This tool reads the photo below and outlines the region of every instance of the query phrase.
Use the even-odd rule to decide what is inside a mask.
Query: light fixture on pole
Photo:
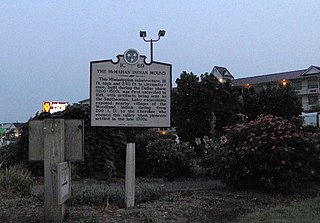
[[[165,30],[159,30],[158,35],[158,39],[146,39],[147,35],[146,31],[140,31],[140,37],[143,38],[144,41],[146,42],[150,42],[150,52],[151,62],[153,62],[153,43],[159,41],[161,37],[164,37],[166,32]]]

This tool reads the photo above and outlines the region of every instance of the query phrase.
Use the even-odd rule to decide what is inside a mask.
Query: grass
[[[255,212],[248,215],[241,220],[240,223],[298,223],[318,223],[320,218],[320,197],[312,198],[297,202],[287,205],[280,205],[270,209],[266,211],[259,212]]]
[[[153,223],[157,222],[152,215],[148,211],[144,210],[136,210],[132,211],[128,212],[130,213],[125,213],[122,217],[123,222],[132,222],[134,218],[136,220],[137,220],[142,223]]]
[[[120,207],[124,207],[125,205],[124,200],[125,202],[125,192],[123,187],[114,187],[102,186],[104,187],[99,186],[97,187],[92,186],[88,187],[83,187],[73,188],[71,198],[67,202],[72,206],[88,205],[92,206],[105,205],[110,205]],[[160,186],[151,184],[145,184],[137,187],[135,194],[135,203],[140,203],[148,201],[157,199],[164,194],[164,190]]]
[[[9,166],[11,167],[7,167],[4,169],[0,169],[0,187],[2,187],[8,194],[25,195],[29,195],[30,193],[30,187],[32,183],[31,174],[29,171],[19,168],[21,167],[15,166]]]

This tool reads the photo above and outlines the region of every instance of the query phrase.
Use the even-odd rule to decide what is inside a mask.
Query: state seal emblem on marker
[[[140,56],[138,51],[134,49],[128,49],[124,54],[124,58],[125,62],[131,65],[136,64],[139,60],[139,58]]]

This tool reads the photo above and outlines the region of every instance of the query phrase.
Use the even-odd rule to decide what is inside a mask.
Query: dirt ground
[[[126,222],[130,223],[141,222],[214,222],[220,223],[233,222],[238,222],[240,218],[251,212],[266,209],[281,203],[288,203],[306,198],[320,195],[320,186],[316,185],[298,193],[289,195],[273,195],[250,191],[236,191],[226,188],[219,188],[207,191],[188,191],[167,193],[158,200],[148,202],[136,205],[136,207],[128,209],[122,209],[106,204],[103,206],[91,206],[68,207],[68,215],[65,222]],[[11,222],[16,223],[23,222],[27,223],[45,222],[43,216],[43,201],[36,197],[19,197],[12,195],[8,195],[0,190],[0,222]]]

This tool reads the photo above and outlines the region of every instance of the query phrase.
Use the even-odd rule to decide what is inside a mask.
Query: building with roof
[[[219,66],[214,66],[214,67],[210,73],[211,74],[212,74],[216,77],[217,77],[220,82],[222,83],[227,81],[227,80],[231,81],[235,79],[234,78],[230,72],[229,72],[227,68]]]
[[[90,98],[89,98],[87,99],[86,99],[79,101],[79,104],[83,104],[90,105]]]
[[[24,123],[3,123],[1,124],[0,125],[0,147],[10,144],[13,140],[21,135],[21,128],[26,124]]]
[[[315,66],[311,65],[309,68],[300,70],[291,71],[269,74],[255,76],[243,78],[235,79],[231,80],[234,87],[243,88],[248,88],[253,87],[257,91],[271,87],[285,86],[289,84],[293,87],[299,98],[305,111],[309,110],[311,107],[319,104],[320,94],[319,86],[320,84],[320,67]]]

